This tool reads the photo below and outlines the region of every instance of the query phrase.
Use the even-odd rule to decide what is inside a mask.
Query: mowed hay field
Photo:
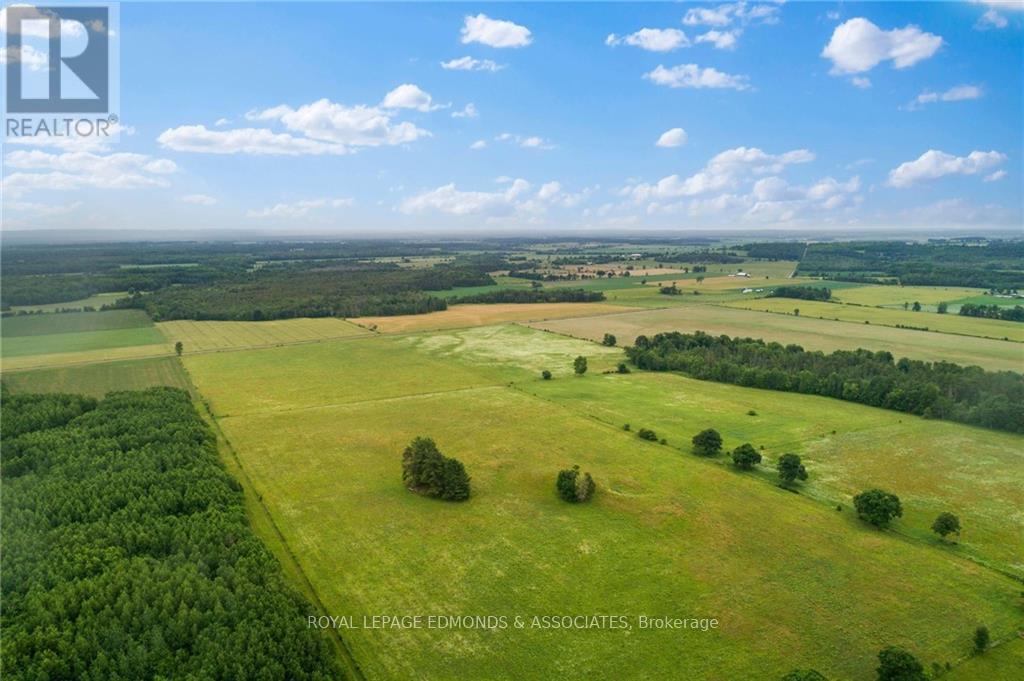
[[[905,302],[911,306],[915,301],[933,309],[940,302],[953,303],[960,300],[984,295],[986,291],[978,288],[927,286],[874,286],[870,285],[833,290],[833,297],[841,302],[862,305],[901,308]]]
[[[925,661],[954,662],[969,653],[971,632],[982,621],[1001,639],[1021,625],[1018,582],[930,543],[874,530],[808,495],[793,495],[753,475],[742,475],[669,446],[647,443],[594,413],[572,389],[613,379],[644,383],[649,375],[602,376],[621,356],[621,351],[515,326],[504,326],[184,357],[184,363],[320,599],[333,615],[466,615],[525,616],[525,628],[465,629],[353,629],[340,631],[369,678],[552,678],[731,679],[776,678],[796,666],[815,667],[832,679],[872,679],[878,648],[903,644]],[[448,504],[410,494],[401,484],[401,450],[417,434],[434,437],[443,451],[464,461],[473,480],[474,496],[464,504]],[[531,627],[532,615],[594,615],[717,617],[721,626],[712,631],[638,629],[579,631]],[[556,472],[577,462],[599,482],[596,498],[585,506],[563,504],[553,494]],[[591,370],[583,379],[570,376],[572,358],[581,354],[590,358]],[[647,382],[641,391],[671,403],[673,393]],[[541,382],[536,368],[552,365],[555,381]],[[820,400],[810,410],[825,413],[833,403]],[[557,386],[574,394],[540,394]]]
[[[325,317],[321,318],[303,318],[254,322],[182,320],[158,323],[157,327],[171,343],[182,342],[184,353],[224,350],[316,341],[366,335],[367,330],[338,318]]]
[[[351,322],[386,333],[394,333],[479,326],[511,321],[528,321],[552,319],[627,311],[632,308],[601,303],[527,303],[523,304],[472,304],[454,305],[445,310],[426,314],[395,316],[351,318]]]
[[[781,314],[793,314],[794,309],[800,309],[800,317],[813,317],[858,323],[925,328],[936,332],[974,336],[1019,342],[1024,342],[1024,324],[1015,322],[922,311],[917,312],[866,306],[781,298],[765,298],[739,302],[725,303],[729,306]]]
[[[606,332],[616,335],[621,345],[631,345],[637,336],[673,331],[692,333],[699,330],[714,334],[756,338],[788,344],[797,344],[807,349],[826,351],[861,348],[890,351],[894,356],[931,361],[947,361],[968,365],[978,365],[991,370],[1024,371],[1024,344],[1007,341],[895,328],[879,325],[816,319],[712,305],[692,304],[596,317],[587,317],[530,323],[532,327],[599,341]],[[806,301],[794,301],[794,307],[801,307]]]
[[[97,363],[79,366],[59,367],[7,373],[3,374],[3,382],[14,392],[33,392],[38,393],[59,392],[84,394],[100,398],[112,390],[139,390],[157,386],[171,386],[188,390],[190,385],[179,360],[174,357],[159,357],[161,358]]]

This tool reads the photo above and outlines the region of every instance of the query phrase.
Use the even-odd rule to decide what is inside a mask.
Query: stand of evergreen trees
[[[824,287],[802,286],[779,286],[772,291],[769,297],[778,297],[822,301],[828,301],[831,297],[831,289]]]
[[[241,489],[219,463],[214,437],[194,409],[186,392],[169,387],[111,394],[102,401],[71,395],[4,395],[2,409],[3,467],[2,588],[3,666],[5,679],[336,679],[343,676],[322,634],[306,625],[311,609],[284,581],[280,566],[255,536],[246,517]]]
[[[1024,307],[1017,305],[1011,308],[1006,306],[992,305],[982,305],[967,303],[960,307],[959,314],[965,316],[977,317],[1019,322],[1024,322]]]
[[[637,338],[633,347],[627,349],[628,358],[639,368],[657,371],[680,371],[696,378],[753,387],[826,396],[933,418],[944,419],[1013,432],[1024,432],[1024,375],[1011,371],[989,372],[975,366],[966,367],[946,362],[930,363],[903,358],[896,361],[890,353],[864,350],[836,351],[830,354],[806,351],[798,345],[782,345],[757,339],[672,332]]]
[[[458,298],[458,303],[549,303],[574,302],[596,302],[605,300],[604,292],[570,288],[554,287],[552,288],[530,289],[505,289]]]

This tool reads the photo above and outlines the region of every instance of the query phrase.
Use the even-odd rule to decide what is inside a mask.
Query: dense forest
[[[778,297],[822,301],[828,301],[831,297],[831,289],[824,287],[802,286],[778,286],[770,293],[768,297]]]
[[[458,303],[550,303],[573,302],[597,302],[605,299],[604,292],[598,291],[569,288],[548,288],[544,289],[507,289],[460,297]]]
[[[810,352],[797,345],[783,345],[756,339],[672,332],[637,338],[634,346],[626,349],[630,360],[640,368],[656,371],[679,371],[696,378],[753,387],[825,396],[934,418],[945,419],[1013,432],[1024,432],[1024,375],[1012,372],[989,372],[975,366],[966,367],[946,362],[930,363],[903,358],[896,361],[889,352],[856,351]]]
[[[819,276],[835,280],[892,283],[907,285],[937,285],[1014,289],[1024,287],[1024,241],[1000,241],[963,243],[946,241],[932,241],[925,243],[908,243],[900,241],[877,242],[811,243],[798,267],[798,274],[806,276]]]
[[[321,632],[306,627],[310,608],[283,580],[280,566],[255,536],[246,518],[240,487],[219,464],[214,437],[193,408],[187,393],[172,388],[156,388],[141,392],[112,393],[102,401],[70,395],[2,395],[3,465],[2,588],[3,666],[5,679],[337,679],[342,675]]]
[[[800,260],[804,253],[807,244],[803,242],[766,242],[764,243],[752,243],[741,246],[740,249],[746,252],[749,257],[771,260]]]
[[[982,305],[966,303],[960,307],[959,315],[995,319],[1007,321],[1024,322],[1024,307],[1017,305],[1012,307],[995,305]]]

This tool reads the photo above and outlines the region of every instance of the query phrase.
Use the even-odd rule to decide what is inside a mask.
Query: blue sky
[[[4,228],[257,229],[280,233],[507,232],[672,229],[805,229],[1004,228],[1022,225],[1022,84],[1024,77],[1023,13],[1017,3],[828,3],[486,4],[153,4],[120,4],[120,116],[126,130],[115,143],[53,146],[4,145]]]

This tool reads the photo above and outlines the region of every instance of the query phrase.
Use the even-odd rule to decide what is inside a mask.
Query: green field
[[[98,309],[105,305],[113,304],[116,300],[129,296],[127,290],[122,292],[100,293],[90,297],[67,302],[36,305],[12,306],[13,311],[37,312],[50,313],[65,309],[80,310],[86,307]]]
[[[170,343],[182,342],[184,352],[202,352],[320,341],[368,334],[367,330],[349,322],[333,317],[303,318],[254,322],[226,321],[202,321],[182,320],[158,323],[157,327]]]
[[[833,321],[740,309],[717,305],[690,304],[661,309],[531,323],[530,326],[581,338],[600,340],[605,332],[616,334],[620,344],[632,344],[636,336],[672,331],[691,332],[700,330],[715,334],[760,338],[785,344],[794,343],[811,350],[857,349],[888,350],[895,356],[932,361],[947,361],[969,365],[978,365],[988,369],[1020,371],[1024,368],[1024,346],[1018,343],[982,338],[928,332],[869,324]],[[792,301],[797,308],[809,301]]]
[[[880,286],[872,285],[838,290],[834,289],[836,299],[841,302],[872,306],[902,308],[905,302],[910,307],[915,301],[933,310],[938,303],[943,302],[951,303],[963,299],[982,295],[986,291],[975,288],[928,286]]]
[[[858,323],[925,328],[930,331],[974,336],[1020,342],[1024,341],[1024,324],[1015,322],[922,311],[917,312],[893,309],[783,298],[766,298],[728,304],[732,306],[760,311],[785,314],[793,314],[794,309],[799,308],[801,317],[812,317]]]
[[[39,314],[4,317],[0,322],[0,332],[5,339],[14,337],[111,330],[152,327],[153,323],[142,310],[118,310],[116,311],[63,313],[50,315]]]
[[[5,373],[3,377],[4,382],[12,392],[60,392],[84,394],[101,398],[108,392],[118,390],[138,390],[156,386],[168,386],[189,389],[189,382],[179,360],[173,357],[99,363],[67,367],[60,367]]]
[[[4,338],[2,348],[3,356],[12,358],[61,353],[70,353],[127,347],[163,344],[165,340],[158,330],[152,327],[135,328],[99,331],[76,332]]]
[[[522,615],[647,615],[719,618],[721,627],[707,632],[629,628],[620,630],[495,629],[349,629],[341,632],[368,678],[559,678],[563,677],[727,679],[776,678],[793,667],[815,667],[832,679],[871,679],[878,648],[903,644],[928,664],[958,661],[969,653],[972,629],[983,621],[1001,641],[1022,625],[1018,583],[957,553],[986,552],[1013,527],[1013,493],[1003,481],[1020,470],[1018,438],[815,398],[701,383],[667,375],[601,375],[621,358],[621,351],[515,325],[190,356],[183,361],[316,594],[333,615]],[[675,448],[696,426],[719,422],[728,439],[749,437],[773,449],[793,448],[806,453],[814,476],[805,495],[787,493],[756,474],[741,474]],[[407,493],[400,481],[400,450],[414,435],[432,435],[444,452],[464,461],[473,479],[474,496],[465,504],[446,504]],[[835,508],[830,498],[880,476],[886,461],[885,486],[915,485],[904,497],[909,511],[896,532],[880,533]],[[911,506],[956,503],[978,499],[979,510],[962,510],[966,528],[961,550],[941,547],[919,530],[928,513]],[[556,470],[576,462],[595,475],[597,498],[587,506],[566,506],[554,496]],[[621,428],[621,419],[663,429],[670,445],[647,444]],[[945,449],[930,475],[911,448],[919,439]],[[590,373],[572,378],[569,367],[578,353],[590,357]],[[1012,678],[1013,655],[989,669],[990,678]],[[946,470],[962,451],[982,452],[970,466]],[[975,490],[986,464],[998,475]],[[987,524],[999,512],[1010,516],[1000,529]],[[540,367],[557,372],[551,383],[538,379]],[[745,416],[752,406],[765,416]]]

